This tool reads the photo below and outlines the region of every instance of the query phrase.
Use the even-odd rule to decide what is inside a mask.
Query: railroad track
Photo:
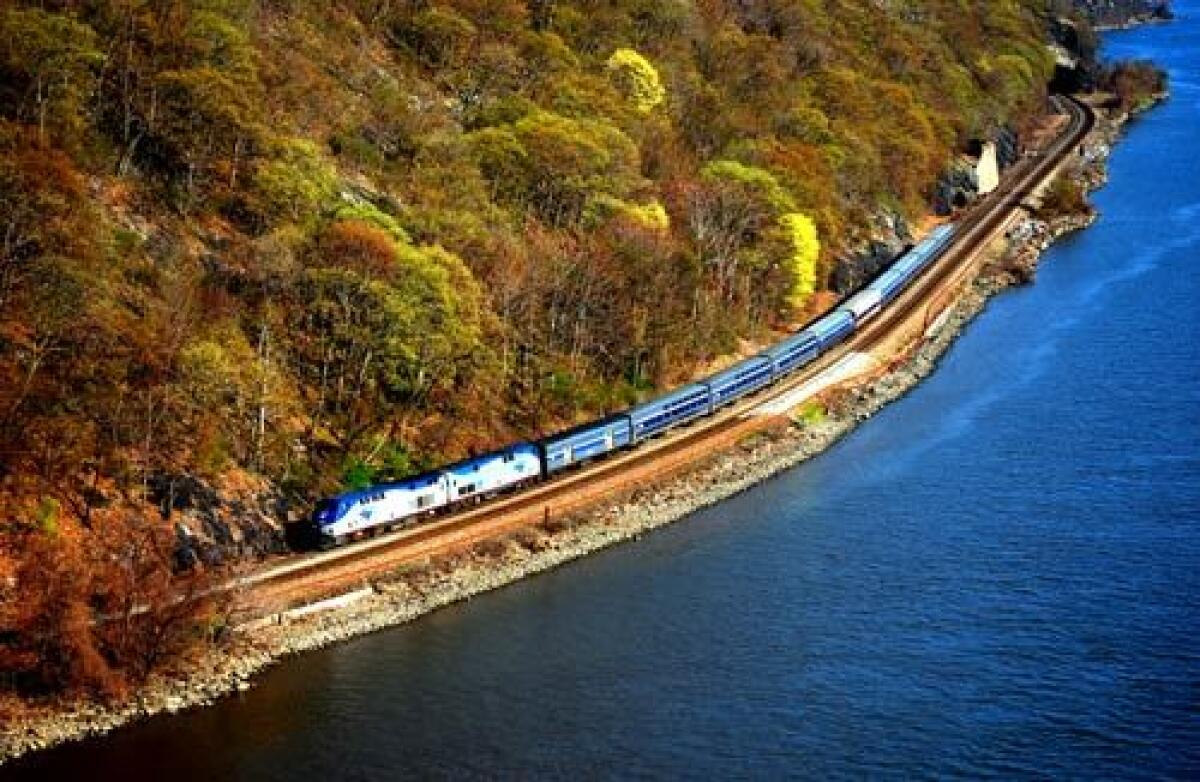
[[[790,378],[770,386],[736,405],[626,453],[618,454],[534,487],[466,511],[416,524],[402,530],[331,551],[296,556],[231,581],[226,588],[248,592],[250,613],[259,615],[282,610],[303,600],[362,584],[370,577],[428,557],[458,550],[516,529],[575,512],[604,499],[663,480],[716,451],[769,424],[771,416],[756,412],[825,372],[853,352],[866,352],[920,314],[926,327],[932,320],[934,308],[940,299],[944,309],[953,298],[950,294],[974,275],[976,256],[1012,218],[1015,209],[1063,162],[1095,124],[1094,114],[1077,100],[1055,96],[1056,107],[1070,115],[1068,126],[1043,153],[1023,159],[1010,170],[999,188],[964,215],[952,244],[886,309],[844,344]]]

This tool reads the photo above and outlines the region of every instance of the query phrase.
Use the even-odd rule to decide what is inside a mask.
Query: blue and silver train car
[[[448,501],[452,504],[487,497],[522,484],[536,480],[541,476],[541,456],[538,447],[529,443],[519,443],[491,453],[469,459],[441,468],[446,482]]]
[[[707,384],[700,383],[689,385],[638,406],[630,410],[629,415],[633,430],[633,442],[639,443],[672,427],[688,422],[712,412],[711,393]]]
[[[817,358],[820,352],[820,343],[816,335],[808,328],[765,350],[762,354],[772,362],[774,369],[774,378],[778,378],[806,365]]]
[[[713,409],[719,408],[759,389],[770,383],[774,376],[773,363],[761,354],[741,361],[711,377],[707,382],[711,392]]]
[[[599,457],[628,446],[632,443],[632,426],[628,415],[621,415],[595,422],[587,423],[543,439],[539,441],[546,475],[550,475],[582,462]]]
[[[880,311],[882,304],[882,297],[880,291],[868,286],[841,305],[838,309],[842,311],[849,312],[852,316],[856,327],[868,320]]]
[[[344,493],[332,498],[323,500],[315,507],[312,520],[321,542],[325,544],[339,543],[359,534],[390,528],[425,514],[439,510],[449,504],[446,481],[439,470],[399,481],[381,484],[364,489]]]
[[[824,316],[807,329],[816,337],[822,353],[843,341],[853,333],[855,326],[854,316],[844,309],[837,309]]]
[[[945,224],[934,229],[927,238],[899,259],[868,287],[879,291],[884,304],[891,302],[908,284],[935,260],[949,243],[954,235],[954,226]]]

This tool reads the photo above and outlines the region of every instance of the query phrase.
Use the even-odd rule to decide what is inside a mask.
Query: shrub
[[[1166,73],[1149,61],[1136,60],[1120,62],[1105,69],[1099,79],[1101,89],[1112,93],[1119,109],[1124,111],[1137,110],[1145,107],[1158,95],[1166,91],[1167,83]]]
[[[1049,218],[1086,213],[1089,209],[1082,187],[1068,175],[1063,175],[1054,180],[1044,196],[1038,212],[1044,218]]]

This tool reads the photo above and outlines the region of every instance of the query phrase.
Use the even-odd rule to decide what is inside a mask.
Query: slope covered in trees
[[[11,542],[52,528],[82,558],[109,524],[164,525],[178,480],[269,482],[300,507],[317,494],[392,475],[618,407],[814,310],[835,253],[863,238],[881,212],[914,217],[924,212],[935,176],[964,143],[1038,111],[1054,64],[1044,45],[1045,4],[1034,0],[696,0],[342,0],[43,0],[4,3],[0,15],[0,496],[9,554],[43,545]]]

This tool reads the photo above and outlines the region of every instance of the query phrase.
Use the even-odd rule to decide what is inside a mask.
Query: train
[[[317,502],[310,519],[310,531],[321,548],[340,546],[354,539],[413,524],[429,517],[485,501],[553,478],[580,465],[636,447],[668,431],[710,415],[793,374],[835,348],[894,301],[916,277],[938,257],[955,236],[955,226],[944,223],[894,261],[887,269],[839,306],[782,341],[711,376],[693,382],[616,414],[585,423],[535,441],[521,442],[412,477],[346,492]]]

